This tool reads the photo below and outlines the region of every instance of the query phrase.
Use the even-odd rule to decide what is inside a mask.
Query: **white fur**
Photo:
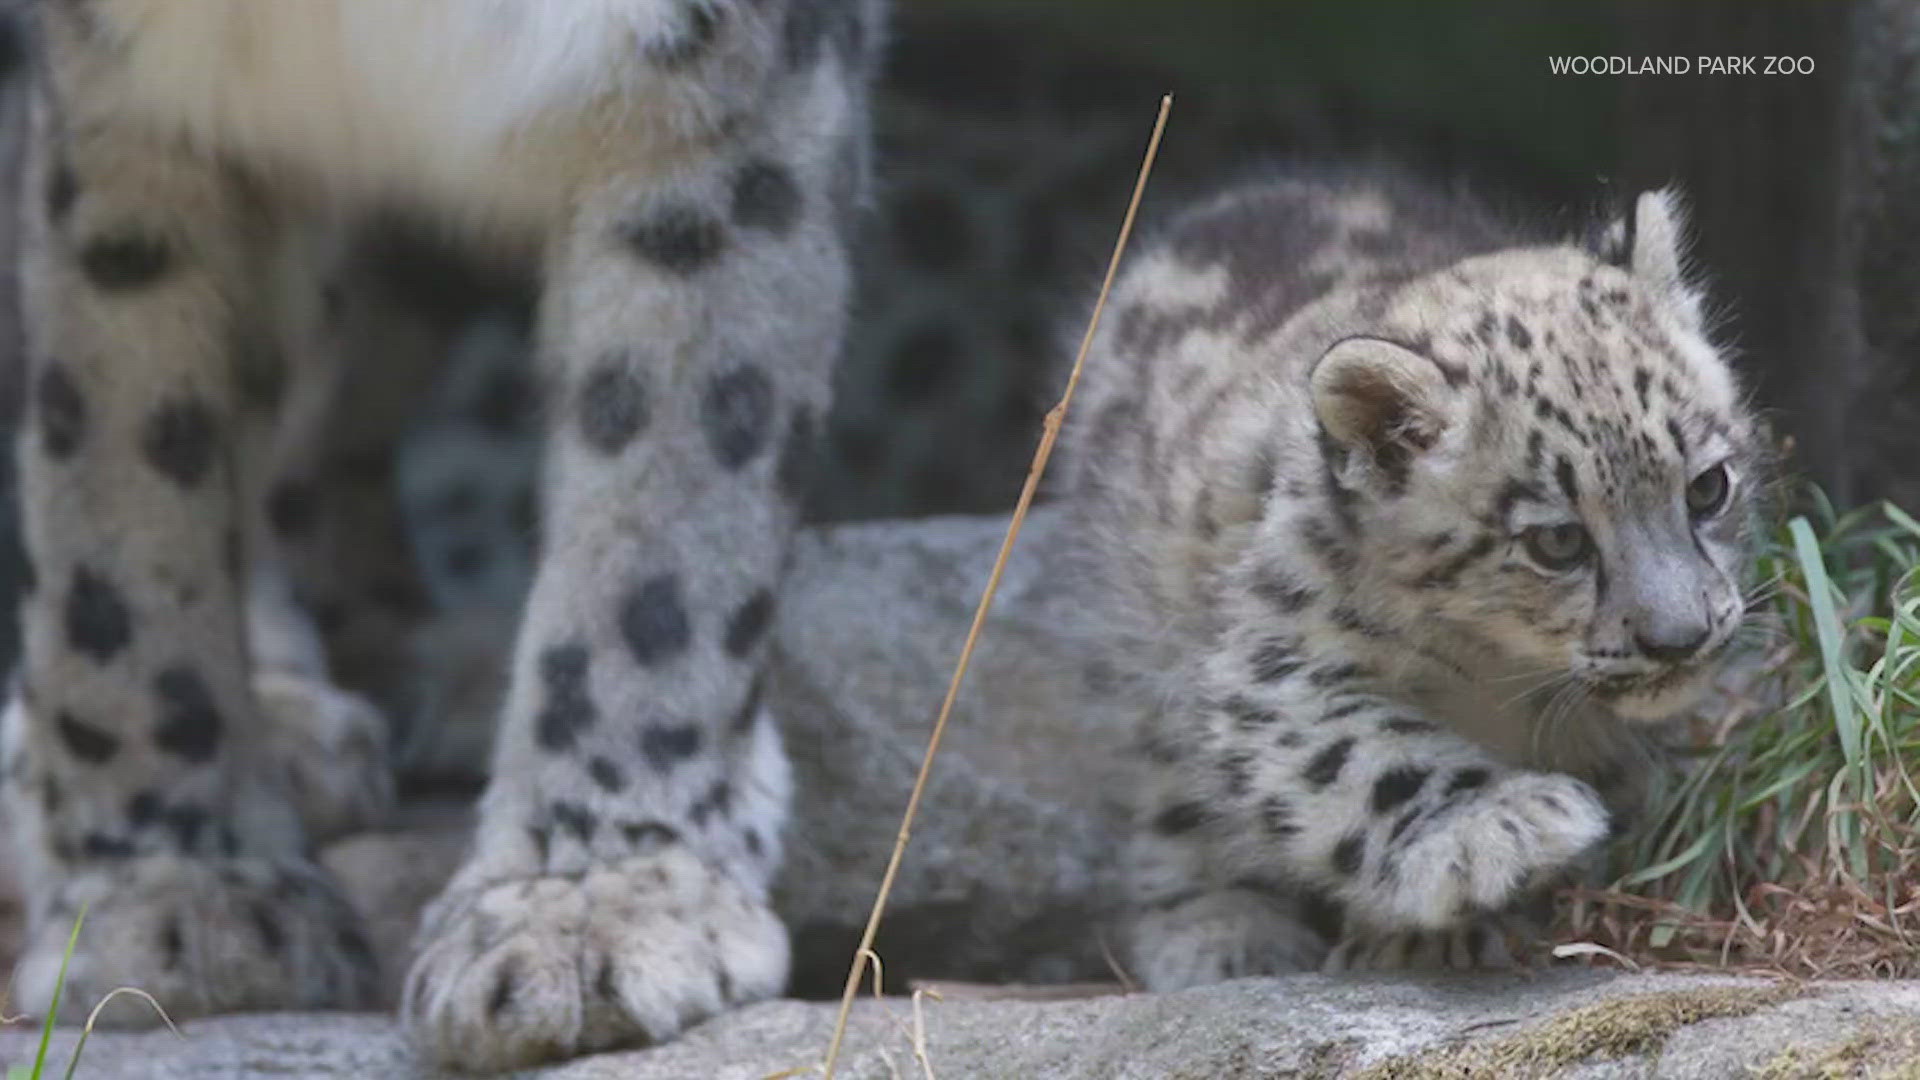
[[[180,128],[206,144],[237,149],[250,159],[283,162],[348,189],[414,189],[509,215],[543,211],[561,187],[541,177],[539,156],[507,154],[508,144],[533,134],[541,119],[616,90],[624,57],[661,32],[673,10],[659,0],[206,0],[108,0],[101,12],[106,28],[126,45],[121,72],[130,100],[140,102],[157,123]]]

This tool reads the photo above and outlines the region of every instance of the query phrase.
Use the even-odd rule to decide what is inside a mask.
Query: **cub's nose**
[[[1676,663],[1687,660],[1698,653],[1710,638],[1710,628],[1703,623],[1688,623],[1638,627],[1634,633],[1635,644],[1644,655],[1651,659],[1664,663]]]

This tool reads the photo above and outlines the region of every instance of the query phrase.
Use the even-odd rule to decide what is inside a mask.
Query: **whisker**
[[[1792,634],[1784,627],[1776,623],[1766,622],[1744,623],[1733,631],[1732,640],[1741,644],[1762,646],[1787,643],[1795,640]]]
[[[1508,683],[1524,679],[1537,678],[1547,681],[1566,674],[1566,668],[1553,665],[1543,664],[1533,667],[1525,668],[1517,671],[1483,677],[1482,681],[1491,684]]]
[[[1498,708],[1504,710],[1514,705],[1525,697],[1551,689],[1557,689],[1557,684],[1564,680],[1572,680],[1575,676],[1571,673],[1563,670],[1547,669],[1537,674],[1541,676],[1538,681],[1521,688],[1515,693],[1500,702]]]
[[[1559,686],[1535,719],[1531,733],[1532,751],[1537,758],[1544,758],[1546,748],[1554,743],[1562,723],[1578,705],[1584,703],[1584,683],[1569,674],[1565,682]]]

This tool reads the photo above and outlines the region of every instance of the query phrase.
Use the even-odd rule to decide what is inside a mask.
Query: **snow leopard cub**
[[[1683,270],[1683,219],[1674,194],[1652,191],[1588,243],[1539,242],[1468,199],[1393,174],[1326,174],[1254,182],[1189,211],[1135,257],[1089,359],[1066,483],[1091,543],[1105,649],[1144,703],[1137,827],[1128,852],[1130,964],[1149,988],[1171,988],[1284,970],[1503,965],[1518,902],[1587,862],[1637,796],[1645,726],[1686,706],[1742,621],[1748,530],[1762,439],[1727,363],[1708,339],[1700,297]]]

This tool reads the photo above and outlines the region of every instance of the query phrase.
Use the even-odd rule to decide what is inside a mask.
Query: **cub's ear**
[[[1338,444],[1358,452],[1391,481],[1403,478],[1408,463],[1416,455],[1432,448],[1448,427],[1455,399],[1441,367],[1432,359],[1396,343],[1377,338],[1355,336],[1336,343],[1316,363],[1309,381],[1315,413],[1326,433]]]
[[[1609,224],[1592,246],[1596,257],[1627,270],[1646,283],[1655,295],[1666,299],[1695,327],[1701,324],[1700,298],[1686,280],[1687,223],[1683,201],[1677,189],[1669,187],[1641,193],[1626,214]]]
[[[1684,249],[1686,245],[1686,226],[1685,213],[1680,195],[1671,187],[1643,193],[1637,199],[1631,217],[1631,272],[1663,289],[1680,288],[1684,282]]]

